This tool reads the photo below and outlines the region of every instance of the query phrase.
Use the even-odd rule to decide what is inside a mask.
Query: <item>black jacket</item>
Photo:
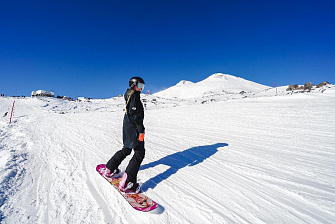
[[[129,89],[128,89],[124,96],[127,104],[126,109],[126,111],[123,122],[123,141],[124,147],[129,148],[135,148],[138,144],[139,143],[138,139],[139,133],[144,133],[145,128],[144,127],[143,123],[144,117],[144,112],[143,105],[140,99],[140,92]]]

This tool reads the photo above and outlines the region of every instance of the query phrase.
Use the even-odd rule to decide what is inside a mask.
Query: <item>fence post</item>
[[[11,122],[13,114],[15,102],[15,101],[14,99],[11,113],[10,120],[10,125],[11,123]]]

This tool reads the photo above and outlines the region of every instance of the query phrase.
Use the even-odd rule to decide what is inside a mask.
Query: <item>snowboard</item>
[[[96,170],[99,174],[111,184],[123,197],[133,208],[139,211],[146,212],[151,211],[157,208],[158,204],[143,193],[142,192],[138,193],[133,193],[128,190],[128,191],[123,192],[118,189],[120,183],[122,178],[117,178],[111,177],[113,178],[106,177],[103,175],[106,168],[106,164],[99,164],[101,165],[97,165]]]

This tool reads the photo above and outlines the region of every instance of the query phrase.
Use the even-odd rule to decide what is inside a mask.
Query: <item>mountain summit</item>
[[[243,91],[245,92],[254,93],[264,90],[270,87],[246,80],[242,78],[227,74],[220,73],[216,73],[199,82],[195,83],[188,81],[183,80],[174,86],[162,91],[154,94],[159,97],[170,98],[182,98],[186,99],[193,98],[199,98],[210,95],[227,94],[237,94]]]

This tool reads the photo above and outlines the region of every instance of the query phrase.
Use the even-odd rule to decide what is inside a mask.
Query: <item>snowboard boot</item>
[[[113,173],[110,169],[106,168],[104,172],[104,176],[110,178],[115,178],[119,177],[120,173],[120,169],[116,168]]]
[[[124,188],[124,192],[129,193],[135,193],[133,194],[138,193],[141,191],[140,185],[137,183],[128,182],[127,186]]]
[[[127,173],[124,173],[124,174],[119,185],[119,190],[126,193],[139,193],[141,189],[140,190],[140,185],[137,183],[134,184],[134,183],[127,181]]]

